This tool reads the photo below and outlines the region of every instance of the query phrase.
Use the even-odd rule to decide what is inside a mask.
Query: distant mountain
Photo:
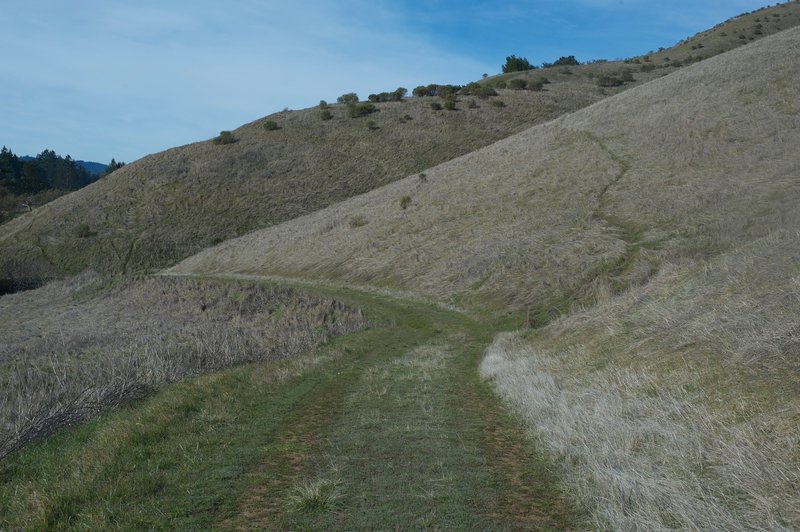
[[[101,163],[89,161],[78,160],[74,162],[84,169],[90,174],[94,176],[98,176],[104,172],[109,165]],[[25,161],[30,161],[35,159],[35,157],[27,156],[23,156],[19,159]]]

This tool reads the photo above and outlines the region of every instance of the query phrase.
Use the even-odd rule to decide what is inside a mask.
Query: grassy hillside
[[[367,283],[402,289],[486,310],[492,302],[501,307],[531,305],[545,311],[564,311],[573,303],[590,303],[648,279],[666,260],[713,255],[798,221],[797,157],[800,67],[793,51],[800,43],[800,30],[789,31],[710,59],[439,166],[310,215],[221,244],[181,263],[174,271],[292,275]]]
[[[494,380],[501,394],[520,412],[545,445],[564,460],[564,476],[599,528],[649,530],[671,528],[743,530],[791,530],[800,526],[800,432],[800,286],[796,272],[800,259],[800,234],[795,225],[706,261],[687,261],[666,267],[648,284],[582,312],[560,319],[538,332],[500,336],[489,349],[481,370]]]
[[[474,97],[461,97],[456,111],[433,111],[430,106],[438,97],[377,104],[378,112],[359,118],[348,118],[345,106],[333,105],[331,120],[323,120],[319,108],[283,112],[255,121],[232,132],[236,143],[220,145],[208,141],[168,150],[128,165],[105,180],[0,226],[0,277],[26,277],[26,270],[72,274],[89,267],[102,271],[129,272],[165,267],[223,240],[300,216],[460,156],[530,127],[584,107],[605,97],[677,70],[678,61],[669,62],[655,56],[651,63],[638,59],[532,71],[489,78],[481,83],[494,84],[518,77],[532,80],[549,79],[542,92],[499,89],[504,108]],[[741,45],[739,28],[762,23],[761,37],[799,23],[800,5],[782,4],[755,14],[745,15],[720,26],[704,48],[703,57]],[[620,87],[599,88],[598,79],[604,75],[622,77],[633,80]],[[680,59],[688,43],[680,43],[672,55]],[[266,130],[267,122],[274,122],[279,130]]]

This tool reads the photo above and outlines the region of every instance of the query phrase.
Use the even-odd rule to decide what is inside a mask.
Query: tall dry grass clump
[[[109,408],[143,396],[167,383],[238,364],[279,359],[298,355],[335,337],[365,328],[367,322],[360,312],[330,299],[311,296],[290,289],[267,287],[255,284],[211,282],[156,277],[111,282],[95,275],[85,275],[75,280],[50,284],[40,289],[0,299],[0,331],[6,340],[0,348],[0,457],[63,426],[86,420]]]
[[[800,299],[800,231],[780,231],[715,259],[667,266],[645,287],[637,288],[586,311],[559,320],[535,334],[516,333],[500,335],[487,352],[480,371],[494,381],[500,394],[516,408],[541,442],[563,459],[563,470],[576,495],[591,512],[594,526],[619,530],[708,529],[741,530],[791,530],[800,527]]]

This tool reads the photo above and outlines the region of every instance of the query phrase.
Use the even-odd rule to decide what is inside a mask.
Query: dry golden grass
[[[233,130],[234,144],[198,143],[168,150],[129,164],[106,179],[0,226],[0,255],[23,266],[10,275],[25,277],[26,264],[33,261],[37,270],[44,264],[62,274],[78,272],[88,267],[105,272],[135,272],[166,267],[213,244],[314,211],[465,154],[526,129],[584,107],[602,99],[677,70],[675,61],[665,62],[667,54],[684,61],[687,55],[700,56],[690,48],[705,41],[704,57],[740,46],[737,32],[763,18],[760,38],[800,23],[800,6],[793,3],[773,7],[726,22],[708,34],[702,34],[652,57],[652,63],[612,61],[565,68],[554,68],[490,77],[484,84],[521,76],[536,80],[546,75],[550,82],[543,92],[500,90],[505,107],[494,107],[489,100],[463,96],[455,111],[431,111],[429,98],[377,104],[380,112],[350,120],[343,106],[331,105],[332,120],[322,120],[319,108],[278,113]],[[636,81],[623,87],[599,89],[595,78],[605,74],[620,74],[627,69],[632,72]],[[84,223],[92,235],[80,238],[75,230]],[[640,71],[645,64],[659,67],[652,71]],[[264,128],[270,121],[278,125],[277,131]]]
[[[751,530],[791,530],[800,526],[800,347],[800,280],[796,266],[800,263],[800,231],[777,232],[708,261],[688,261],[666,267],[645,287],[637,288],[586,311],[559,320],[535,334],[501,335],[487,352],[481,371],[494,380],[501,394],[515,406],[543,443],[563,458],[563,471],[599,527],[620,530],[700,529]]]
[[[39,289],[0,298],[0,444],[0,456],[31,440],[45,436],[61,426],[88,419],[107,408],[138,397],[169,382],[238,364],[292,357],[335,337],[367,326],[360,312],[329,299],[309,296],[290,289],[269,288],[251,283],[229,283],[158,277],[110,281],[94,274],[85,274],[68,281],[53,283]]]
[[[346,281],[405,290],[486,310],[493,305],[519,307],[526,304],[564,309],[564,303],[590,303],[648,279],[666,259],[713,255],[798,221],[797,146],[800,141],[800,65],[794,52],[800,45],[800,30],[791,30],[694,65],[459,158],[381,188],[295,220],[229,241],[176,265],[174,272],[268,274]],[[399,203],[407,195],[412,201],[404,210]],[[366,222],[352,225],[355,216]]]

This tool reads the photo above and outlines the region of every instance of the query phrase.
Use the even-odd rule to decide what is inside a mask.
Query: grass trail
[[[427,528],[463,529],[574,528],[578,516],[565,500],[546,460],[531,449],[515,419],[510,418],[478,374],[477,365],[492,331],[458,313],[426,305],[336,289],[336,298],[364,308],[374,328],[334,341],[315,352],[292,360],[241,367],[172,386],[144,401],[58,435],[8,458],[0,467],[0,528],[103,528],[350,529]]]

